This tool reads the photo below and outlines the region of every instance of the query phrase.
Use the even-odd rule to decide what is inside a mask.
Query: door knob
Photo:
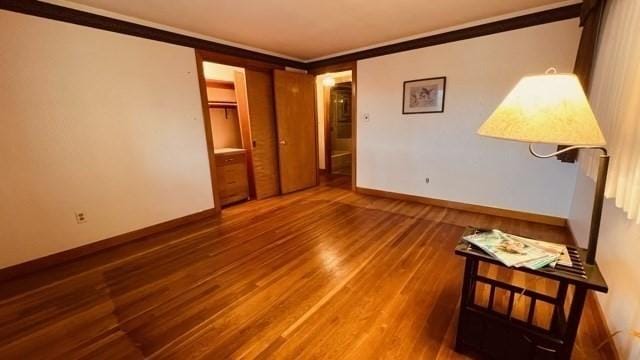
[[[286,145],[286,141],[285,140],[281,140],[278,142],[282,145]]]

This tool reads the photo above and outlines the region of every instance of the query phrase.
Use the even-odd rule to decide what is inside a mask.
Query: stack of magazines
[[[554,267],[558,264],[571,267],[572,265],[566,246],[537,240],[530,239],[506,233],[494,229],[494,230],[482,232],[470,235],[464,236],[464,240],[478,247],[497,260],[510,267],[525,267],[531,269],[539,269],[546,266]]]

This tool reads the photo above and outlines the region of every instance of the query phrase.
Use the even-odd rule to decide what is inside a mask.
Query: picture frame
[[[443,113],[444,109],[446,88],[446,76],[436,77],[404,81],[403,84],[403,101],[402,114],[414,114],[437,113]]]

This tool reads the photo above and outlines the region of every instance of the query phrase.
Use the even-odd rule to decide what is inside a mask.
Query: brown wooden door
[[[255,185],[255,198],[260,199],[280,194],[279,180],[275,113],[274,108],[273,78],[271,73],[245,69],[247,101],[249,110],[249,116],[251,139],[252,174]]]
[[[317,185],[317,157],[316,140],[317,128],[315,118],[315,81],[312,75],[280,70],[274,70],[274,80],[279,159],[280,177],[280,187],[283,194],[311,187]]]

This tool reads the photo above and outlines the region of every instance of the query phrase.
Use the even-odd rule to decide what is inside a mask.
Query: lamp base
[[[599,160],[598,174],[596,184],[590,230],[589,236],[588,251],[586,261],[587,265],[594,265],[595,263],[596,252],[599,235],[603,205],[606,182],[610,157],[605,151],[603,155],[600,155]]]

